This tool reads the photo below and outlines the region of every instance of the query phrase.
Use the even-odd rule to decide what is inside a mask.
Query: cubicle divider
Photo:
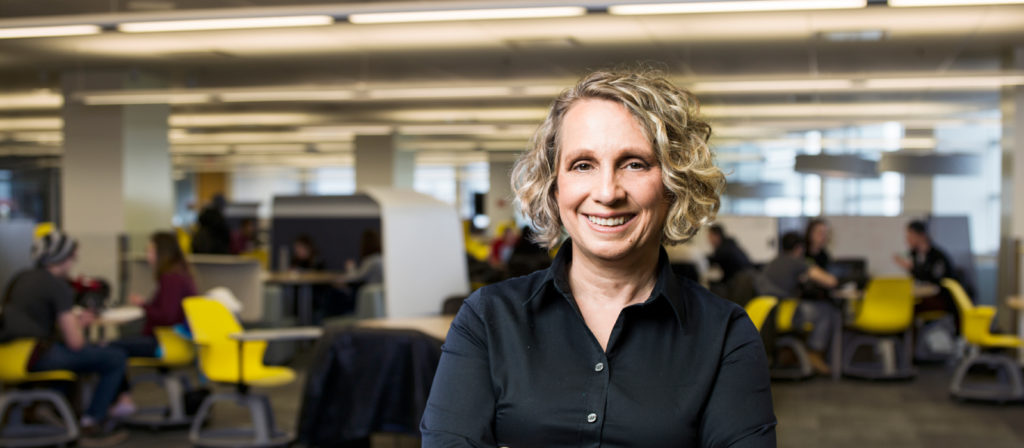
[[[273,267],[286,268],[291,242],[301,233],[309,234],[315,242],[328,270],[342,270],[346,259],[358,260],[361,234],[367,229],[378,230],[381,235],[386,313],[390,317],[419,316],[439,313],[444,298],[454,295],[467,294],[469,289],[464,242],[459,217],[453,206],[412,190],[381,188],[369,188],[359,194],[340,196],[277,196],[273,200],[271,238]]]

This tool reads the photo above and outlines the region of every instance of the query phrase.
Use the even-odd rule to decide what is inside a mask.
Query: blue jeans
[[[77,351],[73,351],[61,343],[56,343],[36,359],[29,369],[31,371],[68,370],[77,373],[94,373],[99,375],[99,381],[93,393],[87,410],[84,413],[96,421],[103,421],[106,417],[109,409],[118,395],[125,374],[127,359],[124,352],[120,349],[88,345]]]

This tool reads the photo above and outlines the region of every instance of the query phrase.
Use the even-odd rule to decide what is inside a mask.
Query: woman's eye
[[[632,170],[643,170],[647,168],[647,164],[643,162],[639,161],[632,161],[632,162],[627,163],[626,168]]]
[[[586,162],[579,162],[573,165],[572,164],[571,170],[576,171],[588,171],[592,169],[592,165],[590,163]]]

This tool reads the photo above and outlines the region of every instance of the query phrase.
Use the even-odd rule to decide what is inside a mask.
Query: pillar
[[[65,103],[63,111],[64,127],[64,154],[62,160],[62,227],[80,241],[77,272],[106,279],[112,285],[112,297],[119,298],[122,279],[120,240],[124,235],[130,253],[143,253],[149,234],[156,230],[171,229],[173,213],[173,180],[168,138],[169,105],[88,106],[75,99],[74,93],[81,90],[112,90],[130,87],[152,87],[138,76],[124,73],[74,73],[63,76]]]
[[[1007,306],[1006,297],[1013,295],[1024,295],[1024,221],[1024,86],[1009,86],[1003,88],[1001,94],[1002,138],[1002,170],[1000,232],[1000,245],[998,263],[998,283],[996,300],[1000,327],[1010,329],[1015,329],[1015,311]],[[1004,59],[1004,67],[1008,69],[1024,70],[1024,46],[1008,51]]]
[[[490,220],[489,233],[498,238],[497,227],[506,222],[515,222],[514,195],[511,186],[511,172],[518,153],[490,152],[488,156],[489,174],[489,188],[486,201],[486,211]]]
[[[413,176],[415,161],[415,153],[397,150],[395,135],[356,135],[355,140],[355,165],[356,191],[361,190],[367,187],[387,187],[411,189],[413,184]]]

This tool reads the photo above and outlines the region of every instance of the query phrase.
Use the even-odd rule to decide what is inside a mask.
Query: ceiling
[[[208,100],[173,105],[171,141],[179,164],[197,164],[194,154],[306,152],[310,149],[337,157],[351,151],[351,135],[376,126],[376,132],[399,132],[403,148],[420,151],[473,153],[472,158],[486,157],[474,149],[506,151],[521,149],[554,93],[588,71],[599,68],[651,66],[665,71],[700,94],[722,141],[783,136],[787,131],[830,128],[887,120],[906,120],[920,127],[950,119],[991,119],[990,111],[998,107],[999,87],[949,88],[915,81],[969,75],[1019,76],[1024,61],[1011,61],[1014,49],[1024,48],[1024,5],[896,9],[874,1],[867,7],[855,10],[620,16],[603,12],[608,3],[580,2],[592,12],[581,17],[539,19],[358,25],[343,21],[329,26],[246,30],[128,34],[112,29],[118,23],[140,20],[315,13],[343,17],[355,11],[442,8],[437,2],[306,2],[300,6],[284,0],[82,0],[50,2],[7,0],[0,3],[0,27],[96,22],[107,29],[102,34],[70,37],[0,39],[0,153],[60,153],[59,102],[46,107],[3,107],[4,95],[48,88],[56,96],[67,73],[119,72],[153,92],[208,92]],[[226,101],[227,93],[276,91],[339,92],[340,97],[309,95],[298,101]],[[720,81],[785,80],[796,84],[767,91],[738,91],[712,88],[708,82]],[[865,79],[914,78],[901,87],[865,88]],[[448,89],[477,87],[480,92],[511,86],[511,90],[488,93],[441,94]],[[838,79],[853,83],[846,87],[816,88],[813,82]],[[453,3],[456,7],[509,6],[495,1]],[[250,151],[238,150],[255,141],[278,145]],[[411,88],[438,94],[397,94]],[[36,118],[35,126],[19,127]],[[386,90],[393,95],[372,96]]]

